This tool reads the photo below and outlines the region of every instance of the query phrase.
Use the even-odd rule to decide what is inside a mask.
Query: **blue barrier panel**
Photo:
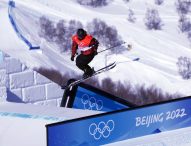
[[[117,97],[100,89],[84,83],[80,83],[72,88],[73,89],[65,90],[64,93],[61,103],[61,107],[65,107],[78,109],[89,110],[94,110],[98,111],[109,112],[124,109],[134,107],[137,105],[131,103],[124,99],[119,97]]]
[[[84,83],[80,83],[72,88],[73,89],[65,90],[64,93],[61,103],[61,107],[65,107],[72,108],[87,110],[92,110],[108,112],[124,109],[134,107],[137,105],[133,104],[122,98],[117,97],[102,90],[94,87],[90,85],[88,85]]]
[[[127,109],[93,116],[62,122],[47,125],[47,145],[50,146],[94,146],[106,144],[138,137],[157,133],[165,131],[168,131],[191,126],[191,97],[170,101],[158,104],[145,106],[132,109]]]
[[[112,99],[111,95],[106,95],[98,92],[94,92],[86,88],[79,86],[78,87],[76,93],[75,100],[74,98],[73,108],[89,110],[106,111],[114,111],[127,108],[129,107],[125,102],[121,102],[114,100],[114,96]]]
[[[22,34],[19,30],[15,20],[13,16],[13,14],[12,9],[15,8],[15,2],[11,0],[12,1],[9,1],[8,15],[11,25],[12,23],[13,28],[18,36],[23,42],[24,40],[24,43],[28,46],[30,50],[36,49],[40,49],[40,46],[33,46],[32,43],[29,42]]]

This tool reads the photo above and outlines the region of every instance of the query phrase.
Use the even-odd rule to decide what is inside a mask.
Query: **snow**
[[[65,108],[41,106],[25,104],[14,103],[10,103],[4,102],[6,103],[0,103],[0,136],[1,134],[0,141],[0,145],[3,146],[11,146],[15,145],[22,146],[46,146],[46,125],[51,123],[55,123],[61,121],[72,119],[98,114],[100,112],[94,111],[69,109]]]
[[[190,127],[188,128],[184,128],[171,131],[163,132],[162,133],[145,136],[139,137],[140,138],[135,138],[127,140],[117,142],[109,144],[104,145],[107,146],[124,146],[122,145],[129,146],[190,146],[191,144],[191,131],[190,133],[191,128]]]
[[[19,59],[28,66],[32,68],[38,67],[53,68],[59,70],[62,74],[75,72],[79,74],[83,73],[75,66],[75,63],[70,61],[70,54],[60,54],[57,50],[56,46],[45,41],[38,37],[37,31],[38,25],[34,23],[33,19],[37,19],[43,15],[47,16],[56,22],[61,19],[69,20],[74,19],[78,20],[85,24],[96,18],[103,20],[109,25],[116,27],[123,40],[133,45],[133,49],[130,51],[126,51],[122,54],[118,55],[114,54],[110,56],[107,51],[101,55],[96,56],[91,65],[97,69],[105,65],[106,57],[115,58],[119,63],[116,68],[112,71],[99,75],[100,80],[109,76],[114,81],[130,82],[133,85],[140,85],[144,84],[148,86],[154,85],[166,92],[173,93],[179,93],[186,96],[191,95],[191,91],[189,87],[191,84],[191,80],[183,80],[178,73],[178,69],[176,65],[178,57],[182,56],[191,57],[191,48],[186,36],[180,33],[177,26],[179,17],[174,6],[175,1],[166,1],[160,6],[154,4],[154,1],[146,0],[145,1],[139,0],[134,0],[127,3],[121,0],[118,1],[114,0],[112,3],[105,7],[97,8],[90,8],[92,7],[78,5],[74,0],[64,0],[66,1],[59,0],[55,1],[47,0],[15,0],[16,4],[25,15],[17,15],[17,21],[23,24],[22,28],[28,32],[32,41],[40,44],[43,53],[41,54],[35,52],[29,51],[25,44],[20,40],[18,38],[9,22],[7,15],[7,0],[1,0],[0,21],[3,22],[0,28],[0,40],[5,43],[0,43],[0,49],[14,57]],[[165,24],[162,30],[158,31],[148,31],[144,25],[144,19],[147,8],[153,8],[158,9],[163,22]],[[133,24],[127,21],[127,13],[129,8],[134,11],[137,21]],[[124,62],[130,58],[134,58],[139,57],[142,59],[138,62]],[[104,49],[101,46],[100,49]]]
[[[63,74],[68,73],[72,74],[75,72],[79,74],[83,73],[75,66],[75,63],[70,61],[70,54],[60,54],[57,47],[53,44],[47,42],[38,36],[38,24],[34,23],[34,20],[38,20],[43,15],[47,16],[52,20],[57,22],[61,19],[69,20],[74,19],[81,21],[83,24],[92,21],[95,17],[105,21],[108,25],[115,26],[123,40],[133,45],[133,49],[122,54],[111,54],[107,51],[97,56],[91,64],[96,69],[102,67],[107,63],[117,60],[117,65],[113,70],[99,75],[100,82],[103,78],[110,77],[114,82],[121,81],[125,84],[130,82],[133,85],[140,85],[144,84],[148,86],[154,85],[166,92],[173,93],[180,93],[186,96],[191,95],[191,80],[183,80],[179,74],[176,64],[178,57],[183,56],[191,58],[191,45],[188,41],[185,35],[181,34],[177,27],[179,18],[175,9],[174,1],[164,1],[164,5],[156,6],[152,0],[131,0],[128,4],[121,0],[115,0],[106,7],[97,8],[93,8],[86,6],[80,6],[73,0],[15,0],[17,6],[20,10],[16,18],[18,22],[20,22],[22,30],[26,32],[35,45],[40,45],[42,53],[40,54],[36,51],[29,51],[29,49],[18,37],[10,24],[7,11],[8,7],[8,0],[0,0],[0,22],[4,22],[0,24],[0,49],[11,56],[19,59],[30,68],[37,68],[41,67],[58,70]],[[5,103],[0,103],[0,146],[10,146],[14,145],[27,146],[46,146],[46,136],[45,125],[51,123],[99,113],[97,112],[58,108],[19,104]],[[167,138],[166,145],[169,142],[167,136],[174,139],[181,138],[179,133],[184,133],[185,137],[190,135],[190,128],[158,134],[120,142],[107,145],[115,146],[118,145],[141,145],[143,141],[152,143],[158,146],[156,142],[165,140],[163,138]],[[159,31],[149,31],[145,28],[144,23],[145,14],[147,8],[153,8],[158,9],[164,25],[163,29]],[[136,23],[131,23],[127,21],[127,16],[129,7],[135,12]],[[129,60],[140,56],[141,60],[138,62],[133,62]],[[106,49],[101,46],[99,50]],[[184,145],[190,145],[190,141]],[[29,118],[22,117],[28,116]]]

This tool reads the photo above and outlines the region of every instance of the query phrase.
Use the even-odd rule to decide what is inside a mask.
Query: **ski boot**
[[[93,75],[95,73],[94,68],[87,68],[89,69],[85,69],[84,72],[83,77],[84,79],[89,77]]]

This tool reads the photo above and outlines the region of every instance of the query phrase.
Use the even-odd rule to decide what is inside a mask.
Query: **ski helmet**
[[[85,30],[81,28],[77,30],[77,35],[80,40],[84,39],[87,34]]]

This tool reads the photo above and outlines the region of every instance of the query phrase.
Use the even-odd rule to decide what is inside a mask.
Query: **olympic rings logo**
[[[84,106],[84,109],[89,110],[99,110],[97,111],[102,110],[103,106],[103,101],[101,100],[96,100],[96,98],[94,97],[88,97],[90,96],[86,94],[85,93],[82,97],[81,101]]]
[[[92,123],[89,127],[89,134],[93,136],[95,140],[99,140],[102,136],[104,138],[108,138],[113,130],[114,130],[115,124],[113,120],[109,120],[106,124],[104,121],[102,121],[97,125],[96,123]]]

